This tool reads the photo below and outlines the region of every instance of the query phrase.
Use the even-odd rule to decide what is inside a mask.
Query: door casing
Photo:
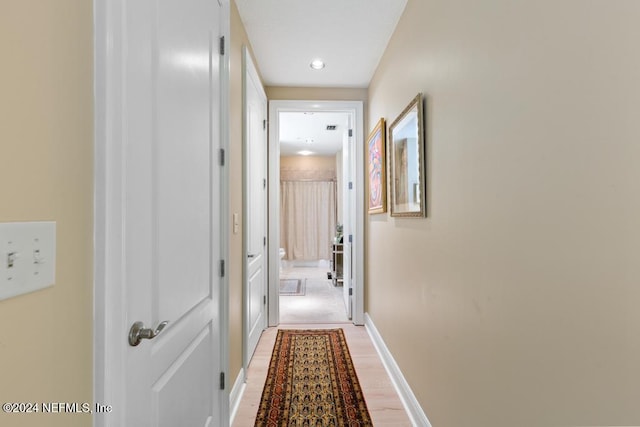
[[[250,278],[251,273],[249,255],[251,244],[250,239],[255,236],[250,235],[250,224],[256,212],[251,212],[250,193],[257,188],[250,188],[251,166],[250,137],[257,132],[263,132],[265,142],[263,163],[265,178],[267,174],[266,122],[258,124],[259,130],[251,127],[256,125],[251,121],[249,107],[249,87],[254,85],[264,111],[263,121],[267,119],[267,99],[257,71],[246,46],[242,47],[243,101],[243,201],[244,209],[243,232],[243,291],[244,295],[243,302],[243,374],[246,375],[247,369],[255,348],[251,335],[251,300],[252,296]],[[268,276],[268,250],[264,246],[259,257],[266,257],[267,261],[263,261],[262,267],[263,271],[263,284],[260,299],[266,295]],[[267,223],[267,189],[263,188],[265,195],[262,216],[264,237],[268,236]],[[262,308],[263,312],[260,324],[255,327],[263,329],[267,327],[267,306],[263,303]]]
[[[269,104],[269,175],[268,179],[269,199],[268,248],[269,252],[268,313],[269,326],[277,326],[279,322],[279,258],[280,236],[280,197],[279,192],[280,170],[279,115],[283,112],[343,112],[351,115],[353,126],[353,143],[355,159],[355,171],[354,194],[356,207],[354,220],[355,226],[353,241],[354,254],[352,267],[354,279],[353,288],[353,299],[352,322],[357,325],[364,325],[364,145],[364,134],[363,101],[355,101],[271,100]]]

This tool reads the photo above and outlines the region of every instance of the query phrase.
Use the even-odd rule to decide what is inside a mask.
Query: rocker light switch
[[[17,222],[15,223],[0,223],[0,300],[31,292],[53,285],[55,281],[56,237],[56,222]]]

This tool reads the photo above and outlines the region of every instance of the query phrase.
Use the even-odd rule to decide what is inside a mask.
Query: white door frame
[[[269,326],[277,326],[279,322],[279,272],[280,222],[280,193],[279,189],[280,173],[279,117],[281,112],[302,112],[306,111],[327,112],[344,112],[352,115],[354,127],[355,158],[356,166],[354,188],[356,201],[355,224],[355,231],[353,241],[353,246],[355,254],[352,265],[354,278],[353,289],[353,312],[352,320],[355,325],[364,325],[364,145],[364,136],[363,101],[322,101],[274,100],[269,102],[269,227],[268,233],[269,251],[269,296],[268,300]]]
[[[250,309],[251,300],[249,269],[249,226],[250,220],[249,186],[248,177],[250,160],[249,147],[249,137],[251,133],[248,106],[247,86],[250,79],[259,90],[259,95],[264,101],[265,113],[264,120],[267,120],[267,98],[254,63],[246,46],[242,46],[242,93],[243,111],[242,115],[243,143],[243,204],[244,208],[243,233],[243,308],[243,372],[245,376],[255,348],[250,348],[251,316]],[[268,261],[264,263],[264,274],[265,286],[268,280],[269,260],[268,249],[262,249]],[[265,237],[268,233],[267,226],[268,212],[265,206],[264,219],[264,227]],[[267,326],[267,307],[263,305],[264,315],[262,327],[263,331]],[[268,174],[266,157],[264,161],[266,175]],[[267,156],[267,147],[263,153]],[[263,289],[263,295],[266,295],[266,289]],[[265,143],[268,138],[265,132]],[[265,205],[269,199],[265,198]]]
[[[124,14],[126,0],[94,0],[94,246],[94,254],[93,385],[95,403],[112,405],[113,411],[105,416],[93,416],[93,426],[98,427],[125,426],[125,395],[124,360],[119,351],[121,346],[112,344],[126,340],[121,331],[128,330],[125,299],[126,293],[121,279],[124,274],[123,246],[124,228],[122,214],[126,202],[123,197],[126,184],[123,174],[123,123],[126,117],[122,102],[125,89],[122,74],[126,53],[126,40]],[[220,60],[220,145],[227,153],[229,146],[229,55],[225,54]],[[219,347],[222,372],[228,373],[229,362],[228,351],[228,279],[226,275],[221,279],[218,299],[220,303],[219,331],[221,340]],[[229,170],[223,166],[220,179],[222,208],[220,214],[220,252],[223,260],[228,260],[229,254],[228,218],[229,184]],[[227,386],[218,395],[221,411],[215,425],[229,426],[229,386],[227,380]],[[221,33],[228,42],[230,33],[230,0],[217,0],[221,7]],[[212,270],[216,271],[219,267],[212,262]]]

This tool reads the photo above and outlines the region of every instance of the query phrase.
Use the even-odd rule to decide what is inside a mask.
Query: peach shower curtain
[[[281,181],[280,205],[281,235],[281,245],[286,251],[285,260],[310,260],[329,259],[336,226],[337,208],[336,181]]]

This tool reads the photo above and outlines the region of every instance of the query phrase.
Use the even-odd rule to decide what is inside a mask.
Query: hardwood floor
[[[282,325],[280,329],[318,329],[343,328],[350,352],[366,402],[374,426],[403,427],[412,425],[373,345],[364,327],[356,326],[350,323],[336,324],[326,324]],[[278,328],[269,328],[262,334],[255,353],[248,369],[246,388],[233,423],[232,427],[247,427],[254,426],[256,416]]]

